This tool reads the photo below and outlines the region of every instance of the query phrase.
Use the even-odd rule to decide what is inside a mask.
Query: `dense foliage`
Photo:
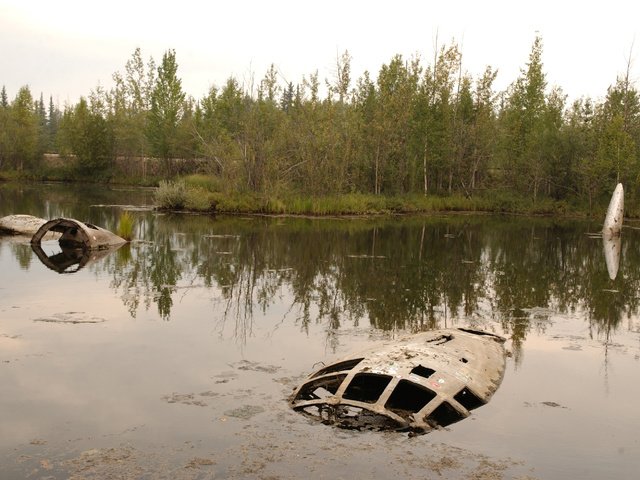
[[[124,72],[115,72],[110,90],[99,87],[62,112],[50,100],[48,109],[24,86],[11,103],[3,87],[0,99],[0,171],[37,172],[44,152],[57,152],[69,159],[73,177],[111,178],[116,161],[134,162],[146,157],[161,159],[161,176],[167,179],[179,174],[175,159],[200,159],[199,170],[217,178],[219,190],[272,196],[284,193],[315,196],[349,194],[392,195],[430,194],[475,197],[488,191],[513,193],[536,202],[550,199],[589,204],[608,196],[617,181],[624,182],[632,202],[639,182],[640,104],[637,90],[627,76],[617,78],[601,101],[583,97],[568,105],[566,95],[557,87],[548,87],[542,61],[542,39],[537,37],[521,75],[503,92],[493,90],[497,71],[490,66],[476,79],[462,69],[462,54],[456,44],[440,47],[429,65],[418,58],[407,60],[398,54],[381,67],[375,78],[367,72],[354,81],[351,77],[351,59],[347,51],[336,59],[335,77],[321,85],[317,72],[305,77],[297,84],[281,82],[274,65],[257,85],[244,86],[232,77],[221,87],[214,87],[199,101],[183,92],[174,50],[166,51],[159,66],[151,59],[145,65],[139,48],[126,63]]]

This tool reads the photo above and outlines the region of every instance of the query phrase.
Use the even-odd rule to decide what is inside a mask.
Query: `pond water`
[[[640,395],[640,232],[628,221],[622,235],[620,267],[614,280],[609,276],[599,236],[600,222],[466,215],[360,219],[323,219],[171,215],[151,211],[152,191],[60,185],[0,185],[0,217],[20,212],[45,218],[72,217],[115,231],[122,211],[130,210],[135,220],[134,241],[105,256],[55,270],[44,265],[24,237],[0,237],[0,478],[357,478],[465,478],[636,479],[640,461],[638,399]],[[506,336],[509,353],[504,381],[490,402],[465,420],[426,435],[411,437],[401,433],[349,431],[315,423],[288,408],[287,398],[297,384],[314,369],[374,343],[429,329],[458,326],[479,328]],[[49,240],[42,247],[51,256],[61,249]]]

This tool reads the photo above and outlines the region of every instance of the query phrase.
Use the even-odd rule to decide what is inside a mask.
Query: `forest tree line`
[[[497,92],[493,86],[498,72],[490,66],[476,79],[463,70],[462,54],[456,43],[437,48],[430,64],[396,55],[373,76],[368,71],[355,80],[351,75],[351,58],[347,51],[336,59],[335,76],[321,83],[317,71],[296,83],[284,82],[273,64],[260,81],[246,86],[231,76],[222,87],[214,87],[200,100],[187,95],[182,87],[175,50],[166,51],[158,66],[151,57],[146,63],[137,48],[121,72],[115,72],[111,89],[97,87],[79,101],[60,110],[52,99],[34,98],[28,86],[22,87],[11,102],[3,86],[0,95],[0,169],[28,174],[40,171],[43,153],[52,152],[68,157],[74,178],[110,179],[116,158],[131,160],[149,156],[162,160],[164,178],[175,176],[174,159],[204,159],[205,172],[219,179],[220,188],[268,195],[289,192],[307,195],[361,193],[378,195],[435,194],[460,194],[469,197],[503,189],[536,200],[542,198],[590,202],[608,196],[617,182],[623,182],[632,196],[640,182],[640,99],[628,71],[614,81],[601,101],[583,97],[569,104],[560,87],[548,86],[542,60],[542,38],[536,37],[524,68],[506,90]]]

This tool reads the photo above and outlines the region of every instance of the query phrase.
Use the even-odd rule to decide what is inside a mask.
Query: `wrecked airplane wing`
[[[15,215],[10,215],[0,218],[0,233],[4,233],[12,235],[34,235],[42,225],[46,223],[46,220],[35,216],[22,214],[13,214]]]
[[[89,223],[84,223],[74,219],[64,218],[57,218],[44,223],[33,236],[31,240],[31,244],[39,244],[43,237],[49,232],[57,232],[62,234],[58,242],[62,245],[85,248],[90,250],[105,249],[126,243],[126,240],[105,229],[96,226]]]
[[[294,392],[289,401],[293,409],[331,425],[360,430],[392,430],[422,433],[454,423],[470,415],[470,411],[487,403],[501,383],[505,369],[504,338],[485,332],[461,328],[430,331],[383,344],[384,346],[353,355],[322,368],[308,377]]]

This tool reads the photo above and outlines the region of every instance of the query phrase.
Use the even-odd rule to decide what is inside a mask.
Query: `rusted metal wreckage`
[[[622,183],[618,183],[612,195],[605,218],[602,231],[603,247],[607,269],[611,280],[615,280],[619,269],[621,250],[621,233],[624,217],[624,191]]]
[[[31,245],[39,244],[44,236],[49,232],[56,232],[61,234],[59,241],[61,245],[86,249],[91,250],[99,250],[108,249],[126,243],[126,240],[111,232],[95,225],[68,218],[58,218],[46,222],[36,231],[31,240]]]
[[[107,230],[92,224],[69,218],[58,218],[47,221],[47,220],[29,215],[10,215],[0,219],[0,232],[20,236],[31,236],[31,247],[43,264],[49,268],[59,273],[72,273],[92,262],[97,261],[126,243],[126,240]],[[62,251],[47,256],[41,245],[42,241],[57,239]],[[72,270],[72,266],[78,266]]]
[[[23,214],[13,214],[15,215],[10,215],[0,218],[0,233],[11,235],[33,235],[42,225],[46,223],[46,220],[35,216]]]
[[[622,183],[618,183],[613,193],[608,207],[603,226],[603,236],[620,236],[624,217],[624,191]]]
[[[451,424],[469,416],[472,410],[487,403],[500,385],[505,369],[504,338],[490,333],[470,329],[458,328],[431,331],[388,342],[379,347],[355,354],[320,369],[308,377],[294,392],[290,398],[290,404],[293,409],[327,424],[358,430],[392,430],[422,433]]]
[[[126,240],[111,232],[95,225],[68,218],[58,218],[49,221],[40,226],[31,239],[31,247],[43,264],[49,268],[59,273],[72,273],[82,268],[88,264],[99,260],[124,244]],[[61,252],[48,256],[41,247],[41,240],[52,232],[60,234],[58,242],[61,248]]]
[[[101,250],[124,244],[126,240],[107,230],[87,222],[82,222],[78,220],[69,218],[57,218],[48,221],[31,215],[15,214],[0,218],[0,232],[11,235],[32,236],[31,244],[36,245],[45,240],[58,238],[61,245],[92,250]]]

